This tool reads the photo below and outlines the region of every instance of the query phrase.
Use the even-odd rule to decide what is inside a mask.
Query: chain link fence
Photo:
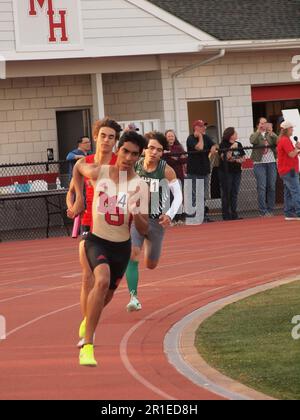
[[[242,166],[242,171],[240,184],[237,201],[237,213],[239,218],[254,218],[262,215],[259,206],[257,179],[255,173],[255,165],[251,159],[253,150],[266,149],[265,147],[243,147],[245,154],[245,160]],[[225,184],[229,175],[228,169],[221,172],[219,166],[221,153],[226,163],[226,157],[229,149],[219,151],[218,155],[210,157],[211,163],[211,173],[209,176],[209,195],[206,204],[208,208],[209,217],[212,221],[217,220],[223,220],[222,205],[222,194],[228,194],[228,191],[224,191],[223,185]],[[284,192],[283,183],[276,169],[274,186],[275,190],[275,206],[271,213],[277,215],[283,214]],[[269,199],[267,191],[271,189],[267,182],[266,195],[266,204]],[[222,181],[221,177],[225,177],[225,180]],[[268,150],[273,148],[267,147]],[[227,198],[230,202],[230,197]]]
[[[60,162],[52,162],[6,165],[0,165],[0,241],[33,239],[71,235],[72,221],[67,218],[65,200],[69,185],[70,162],[62,161]],[[260,216],[258,201],[257,185],[253,163],[250,158],[253,148],[244,148],[246,159],[242,167],[241,181],[238,196],[237,211],[240,218],[251,218]],[[223,220],[220,178],[219,164],[221,151],[211,158],[211,173],[209,177],[209,185],[206,203],[209,219],[213,221]],[[283,214],[283,183],[277,174],[276,189],[276,204],[273,214]],[[228,176],[223,172],[222,176]],[[226,155],[227,151],[222,152]]]
[[[69,234],[71,221],[66,216],[66,207],[65,200],[69,185],[69,162],[61,162],[31,163],[26,164],[4,165],[0,165],[0,241],[31,239],[35,239],[60,236]]]

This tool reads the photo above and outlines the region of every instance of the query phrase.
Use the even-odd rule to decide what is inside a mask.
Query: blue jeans
[[[284,184],[284,212],[286,217],[294,217],[295,215],[300,218],[300,186],[299,177],[298,173],[294,172],[289,172],[288,174],[281,176]]]
[[[277,171],[277,167],[276,163],[264,163],[260,164],[254,164],[254,173],[256,178],[257,184],[258,202],[261,215],[265,215],[274,211],[276,198],[276,189]]]

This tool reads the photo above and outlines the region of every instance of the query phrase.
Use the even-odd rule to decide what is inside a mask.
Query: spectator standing
[[[169,145],[169,151],[165,153],[164,159],[170,167],[172,167],[176,173],[177,179],[179,179],[183,189],[185,174],[184,166],[185,166],[187,162],[187,158],[184,150],[178,139],[174,130],[167,130],[165,134],[167,140]],[[184,214],[181,213],[176,215],[174,219],[174,224],[178,223],[179,224],[183,223],[184,219],[185,219]],[[177,156],[172,156],[172,154],[177,154]]]
[[[278,154],[278,172],[284,183],[284,208],[285,220],[290,221],[296,220],[300,221],[300,193],[299,170],[299,161],[298,157],[300,153],[300,142],[297,142],[295,147],[293,144],[291,138],[292,137],[294,128],[292,123],[285,121],[281,125],[281,133],[279,139],[277,148]]]
[[[88,137],[84,136],[78,140],[77,144],[77,148],[69,153],[68,154],[66,158],[66,160],[70,162],[69,165],[69,179],[71,180],[72,178],[73,168],[78,160],[91,154],[91,141]]]
[[[178,179],[183,183],[185,176],[184,166],[187,162],[186,152],[185,151],[177,138],[176,133],[172,130],[168,130],[165,134],[167,140],[169,145],[169,153],[165,153],[164,159],[168,162],[166,163],[173,168],[176,174]],[[169,156],[169,154],[176,154],[179,156]],[[183,155],[178,155],[181,153]]]
[[[278,137],[273,131],[272,124],[268,124],[266,118],[260,118],[257,127],[257,131],[250,136],[250,141],[254,148],[252,152],[251,157],[254,163],[254,172],[256,178],[260,216],[267,217],[273,216],[273,212],[275,207],[276,195],[276,190],[277,170],[276,161],[277,157],[276,152],[276,148]]]
[[[242,145],[238,140],[238,135],[234,127],[229,127],[224,132],[220,146],[221,151],[220,156],[219,176],[221,191],[223,220],[238,220],[239,218],[237,212],[238,196],[240,187],[242,172],[242,164],[245,159],[245,152]],[[226,152],[222,150],[229,150]]]
[[[196,190],[197,180],[199,179],[204,181],[204,187],[205,199],[207,199],[209,195],[209,177],[211,170],[209,155],[217,153],[217,146],[206,133],[207,124],[202,120],[198,120],[193,123],[193,134],[188,137],[187,142],[187,148],[188,152],[195,152],[188,155],[187,167],[188,179],[191,179],[193,184],[192,194],[193,206],[196,207]],[[208,208],[205,208],[205,217],[204,221],[209,222],[208,213]]]

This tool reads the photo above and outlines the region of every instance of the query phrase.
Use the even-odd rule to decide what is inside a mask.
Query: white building
[[[300,24],[300,3],[296,0],[285,1],[281,0],[239,0],[183,0],[0,0],[0,163],[46,161],[48,148],[53,148],[57,159],[63,159],[68,151],[74,147],[79,136],[90,134],[91,124],[94,119],[109,115],[120,121],[145,121],[145,130],[157,124],[162,129],[175,128],[181,141],[185,144],[192,120],[202,118],[215,128],[215,138],[228,126],[236,127],[243,142],[247,143],[255,118],[264,114],[276,123],[282,108],[300,108]]]

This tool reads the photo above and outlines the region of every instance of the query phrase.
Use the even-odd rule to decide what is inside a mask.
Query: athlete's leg
[[[138,283],[139,279],[139,264],[140,256],[144,241],[146,236],[141,235],[137,230],[133,223],[131,230],[131,234],[132,248],[130,260],[126,272],[126,276],[129,293],[133,296],[137,296]]]
[[[87,306],[87,317],[86,328],[85,343],[89,344],[93,344],[93,337],[101,315],[102,311],[104,307],[107,294],[109,289],[110,279],[110,269],[108,264],[103,264],[96,267],[94,271],[95,283],[93,288],[88,297]]]
[[[139,260],[141,252],[141,248],[134,247],[132,250],[131,257],[127,267],[126,274],[128,288],[130,295],[130,300],[126,308],[128,312],[137,311],[141,310],[142,306],[137,297],[138,292],[139,274]]]
[[[145,242],[145,247],[144,260],[145,264],[148,269],[152,270],[156,269],[159,263],[159,259],[155,259],[154,261],[152,254],[152,243],[151,241],[147,239]]]
[[[85,247],[83,241],[80,244],[80,260],[83,270],[82,284],[80,300],[81,304],[81,309],[83,317],[83,320],[80,325],[79,332],[79,336],[80,340],[77,345],[80,349],[85,342],[84,336],[85,338],[86,332],[86,323],[87,305],[88,297],[90,293],[94,286],[95,281],[94,276],[90,268],[89,263],[86,256]],[[106,307],[111,301],[114,295],[114,290],[108,290],[105,298],[104,307]]]
[[[81,310],[83,318],[87,317],[86,316],[86,313],[88,296],[92,289],[93,289],[94,283],[94,275],[91,269],[88,261],[86,255],[84,243],[84,240],[80,242],[79,247],[79,252],[80,262],[82,269],[82,281],[80,298],[80,302]]]
[[[108,290],[108,291],[105,298],[104,307],[106,307],[111,301],[113,299],[115,290]]]
[[[135,297],[137,294],[138,285],[139,277],[139,262],[141,251],[141,249],[137,247],[133,247],[132,249],[131,256],[126,272],[126,276],[129,293],[133,294]]]
[[[94,286],[88,297],[87,305],[86,326],[86,330],[83,347],[80,349],[79,362],[81,366],[97,366],[97,362],[94,356],[94,350],[93,341],[96,328],[100,319],[101,314],[104,307],[110,280],[110,269],[107,262],[97,266],[94,270],[95,281]]]
[[[149,220],[149,232],[147,238],[145,242],[145,252],[144,256],[145,264],[147,268],[153,270],[158,266],[160,259],[162,251],[163,242],[165,231],[160,225],[158,220]]]

